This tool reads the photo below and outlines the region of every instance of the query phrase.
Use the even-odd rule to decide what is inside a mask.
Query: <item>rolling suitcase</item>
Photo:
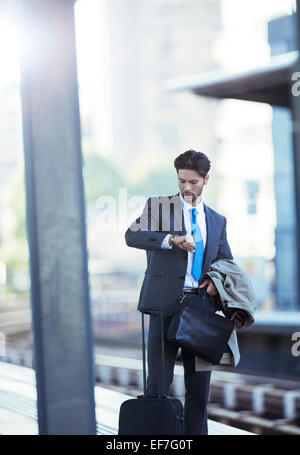
[[[146,372],[145,349],[144,320],[144,312],[141,310],[142,324],[142,340],[143,362],[143,382],[144,394],[132,399],[127,400],[121,404],[119,415],[119,435],[184,435],[183,405],[179,399],[168,397],[166,393],[158,394],[146,395]],[[162,383],[165,388],[165,357],[163,327],[163,316],[161,312],[161,338],[162,360]]]

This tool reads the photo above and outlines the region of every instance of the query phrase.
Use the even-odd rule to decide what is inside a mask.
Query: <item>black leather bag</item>
[[[175,343],[186,350],[213,364],[219,363],[227,347],[227,343],[234,328],[234,320],[215,313],[217,308],[213,300],[207,293],[205,288],[199,288],[198,294],[184,294],[178,303],[178,307],[170,322],[167,336],[168,340]]]

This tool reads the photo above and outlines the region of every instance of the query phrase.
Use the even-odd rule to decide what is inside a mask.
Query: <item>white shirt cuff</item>
[[[172,234],[167,234],[163,241],[162,240],[161,247],[163,249],[172,249],[172,245],[168,244],[170,243],[168,242],[171,235]]]

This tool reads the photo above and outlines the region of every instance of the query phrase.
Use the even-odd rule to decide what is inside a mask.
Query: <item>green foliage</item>
[[[25,188],[25,183],[24,166],[19,166],[16,170],[11,179],[10,184],[10,206],[14,214],[15,218],[15,225],[13,234],[16,239],[20,242],[26,242],[26,221]]]
[[[119,192],[119,188],[127,187],[128,191],[128,197],[135,195],[141,195],[147,197],[159,195],[169,195],[176,194],[178,190],[176,175],[175,170],[166,168],[150,170],[147,174],[139,179],[137,184],[131,181],[127,181],[115,163],[94,153],[90,153],[84,156],[83,165],[83,173],[85,192],[85,196],[87,205],[94,204],[101,195],[110,195],[118,199]],[[26,227],[26,207],[24,166],[20,166],[14,171],[8,184],[9,203],[15,220],[12,232],[10,234],[9,239],[2,239],[2,243],[0,243],[0,257],[5,261],[7,268],[7,289],[14,293],[11,277],[15,270],[20,269],[28,270],[28,249]]]
[[[85,198],[87,203],[95,202],[101,195],[109,195],[117,197],[118,193],[118,188],[124,186],[123,178],[111,161],[93,153],[94,154],[89,154],[84,158],[83,167],[83,173],[85,192]]]
[[[135,195],[141,195],[147,197],[151,196],[176,194],[178,190],[176,172],[172,169],[167,168],[157,169],[153,169],[135,183],[123,176],[115,163],[94,153],[90,153],[84,159],[83,174],[84,178],[85,196],[87,204],[94,202],[102,195],[109,195],[118,198],[118,194],[119,188],[127,187],[128,191],[128,197]]]
[[[129,196],[133,195],[133,194],[145,196],[146,197],[164,195],[172,195],[178,193],[177,177],[175,172],[173,169],[164,168],[160,169],[156,169],[150,170],[148,174],[138,183],[134,185],[129,185]]]

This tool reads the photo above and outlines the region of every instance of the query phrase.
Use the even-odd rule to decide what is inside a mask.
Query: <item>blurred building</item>
[[[197,100],[187,92],[175,96],[166,92],[163,86],[165,81],[171,77],[179,77],[216,68],[219,64],[213,53],[214,43],[221,29],[220,0],[201,1],[147,0],[102,0],[94,3],[93,13],[100,16],[92,23],[97,25],[97,31],[90,32],[89,45],[82,49],[78,38],[79,60],[79,78],[81,98],[83,142],[101,154],[113,157],[114,161],[124,173],[131,177],[133,173],[144,174],[147,168],[159,167],[163,164],[169,165],[177,155],[188,148],[201,149],[213,158],[215,151],[213,128],[216,116],[216,103],[210,100]],[[79,1],[77,6],[77,22],[79,33],[85,10],[85,1]],[[98,40],[96,47],[94,39]]]
[[[274,182],[276,202],[276,226],[275,231],[276,253],[275,259],[276,269],[276,279],[275,283],[276,301],[276,308],[280,310],[299,310],[299,300],[297,279],[298,275],[297,271],[296,234],[295,191],[293,161],[293,137],[291,112],[290,109],[281,107],[273,107],[272,131],[273,135],[274,155]],[[273,20],[268,23],[268,33],[272,56],[287,53],[297,49],[296,25],[295,14],[278,18]]]
[[[200,101],[189,93],[171,94],[164,89],[164,83],[169,77],[186,75],[216,68],[218,64],[213,51],[215,41],[221,30],[220,0],[198,2],[194,0],[175,2],[171,0],[104,0],[87,2],[79,0],[76,5],[78,62],[83,151],[87,153],[92,150],[111,159],[121,172],[131,179],[142,177],[149,168],[160,168],[164,165],[172,169],[174,157],[188,148],[203,150],[215,163],[216,143],[214,136],[214,125],[218,116],[217,102],[204,99]],[[91,208],[89,218],[89,247],[91,255],[109,259],[111,254],[118,257],[117,268],[123,260],[142,269],[145,262],[144,252],[129,250],[124,241],[124,231],[110,232],[111,243],[103,246],[99,240],[102,236],[95,221],[96,212]],[[178,190],[174,170],[174,191]],[[213,185],[208,191],[214,193]]]
[[[275,164],[272,132],[273,110],[267,105],[227,100],[222,101],[198,97],[187,91],[172,93],[165,90],[164,83],[171,78],[178,79],[225,69],[252,67],[267,61],[271,53],[268,43],[266,18],[270,15],[270,7],[252,11],[253,15],[243,30],[242,20],[234,20],[231,13],[235,6],[223,1],[126,0],[104,0],[97,2],[98,24],[102,31],[98,30],[99,58],[105,67],[99,84],[95,74],[88,76],[79,43],[79,71],[86,71],[86,77],[81,79],[83,141],[101,154],[112,157],[124,174],[132,178],[143,174],[147,168],[166,166],[171,167],[174,158],[188,147],[203,151],[212,159],[211,181],[205,191],[206,202],[228,218],[228,236],[235,259],[248,271],[254,285],[261,309],[275,309],[274,283],[278,265],[274,263],[275,251],[276,206],[274,194],[279,181],[274,175],[280,167]],[[109,258],[113,248],[118,258],[117,268],[130,259],[131,268],[143,272],[144,252],[131,250],[124,244],[122,232],[111,232],[111,244],[106,246],[96,244],[99,237],[95,221],[89,224],[90,253],[102,250],[101,258]],[[96,75],[99,63],[94,52]],[[237,31],[241,37],[241,43],[236,41]],[[84,10],[84,2],[78,1],[79,6]],[[94,81],[92,86],[87,85],[89,80]],[[243,12],[239,6],[240,17]]]

